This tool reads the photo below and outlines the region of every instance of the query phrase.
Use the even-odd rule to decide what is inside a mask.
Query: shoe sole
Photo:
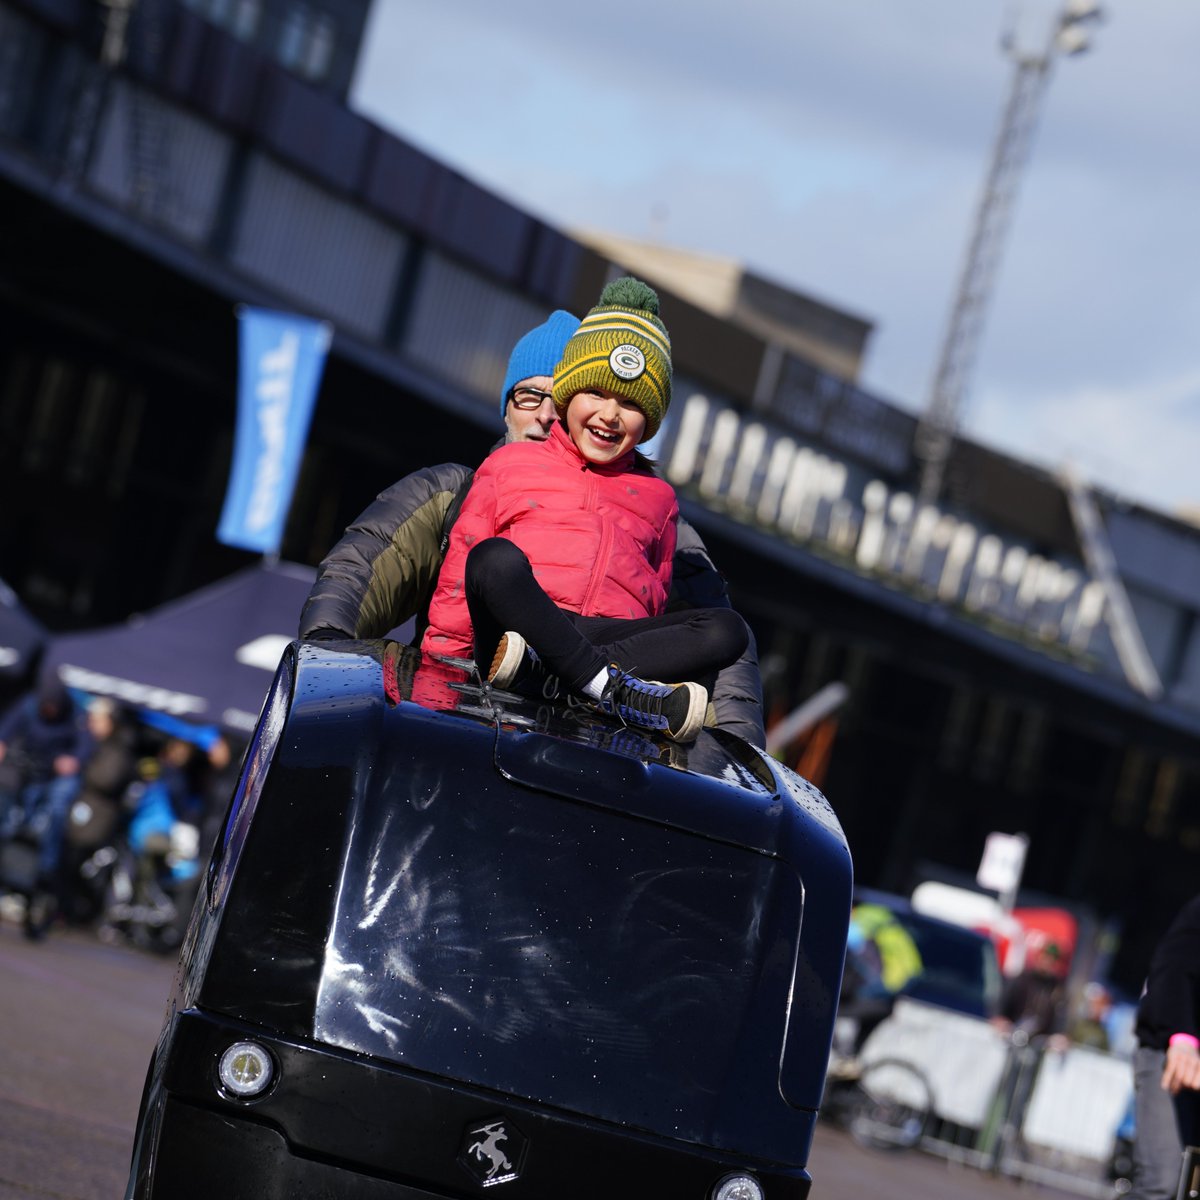
[[[693,741],[702,729],[707,712],[709,701],[707,690],[699,684],[690,681],[677,685],[687,690],[689,705],[685,720],[677,731],[665,730],[665,735],[672,740],[679,742]]]
[[[658,731],[671,740],[682,742],[694,740],[704,726],[709,713],[710,699],[707,690],[700,684],[690,681],[682,683],[666,683],[656,680],[645,681],[660,686],[686,689],[689,700],[689,707],[683,724],[678,731],[672,732],[669,727]]]
[[[499,688],[505,688],[511,685],[515,680],[525,656],[526,644],[524,639],[516,632],[506,632],[499,643],[489,671],[487,683]]]

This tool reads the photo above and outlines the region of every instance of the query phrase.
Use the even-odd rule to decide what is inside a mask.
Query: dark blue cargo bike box
[[[259,721],[188,931],[161,1035],[151,1058],[136,1135],[127,1197],[412,1200],[490,1196],[563,1200],[660,1197],[676,1200],[781,1200],[808,1195],[807,1160],[824,1082],[843,961],[852,885],[850,859],[839,823],[817,789],[738,738],[708,730],[686,747],[639,735],[584,707],[548,705],[482,687],[464,664],[431,662],[396,642],[294,643],[284,655]]]

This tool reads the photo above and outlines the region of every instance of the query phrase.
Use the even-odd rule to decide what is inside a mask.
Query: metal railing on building
[[[920,600],[941,604],[1047,652],[1055,652],[1093,670],[1101,665],[1116,673],[1111,640],[1104,622],[1106,610],[1103,588],[1089,578],[1081,563],[1051,559],[960,515],[929,505],[915,513],[912,494],[893,489],[866,469],[804,443],[792,431],[746,415],[697,391],[681,389],[660,454],[666,476],[683,493],[696,496],[706,505],[774,535],[818,550],[851,570],[904,585]]]

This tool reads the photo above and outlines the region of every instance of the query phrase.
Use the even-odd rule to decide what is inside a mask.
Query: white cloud
[[[1200,410],[1200,366],[1180,375],[1160,378],[1123,388],[1088,385],[1065,391],[1016,398],[988,388],[981,395],[975,422],[982,439],[1050,469],[1070,462],[1089,480],[1124,498],[1172,511],[1200,505]]]

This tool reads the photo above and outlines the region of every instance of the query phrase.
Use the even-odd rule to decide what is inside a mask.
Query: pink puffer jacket
[[[526,553],[540,586],[558,606],[583,615],[636,618],[663,613],[671,580],[678,507],[673,487],[648,471],[634,468],[634,451],[607,466],[588,464],[560,425],[554,425],[547,443],[512,443],[496,449],[479,468],[454,526],[429,611],[429,624],[422,643],[423,651],[465,657],[472,654],[472,630],[464,592],[465,561],[470,547],[494,535],[509,539]]]

